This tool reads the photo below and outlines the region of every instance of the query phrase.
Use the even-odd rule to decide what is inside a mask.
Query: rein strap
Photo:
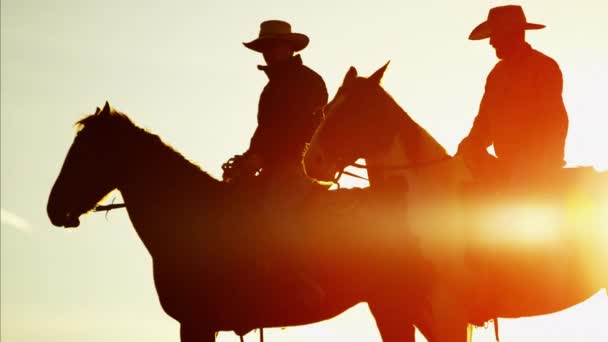
[[[400,165],[382,165],[371,167],[372,169],[377,170],[399,170],[418,169],[422,168],[438,163],[449,160],[452,157],[448,155],[439,159],[420,163],[415,163]],[[369,179],[350,172],[346,171],[342,169],[335,178],[334,183],[338,183],[339,180],[343,174],[356,178],[368,181],[369,183]],[[346,167],[350,166],[361,169],[370,169],[369,166],[354,162],[346,166]]]
[[[448,160],[452,157],[450,155],[434,160],[424,162],[414,163],[399,165],[382,165],[370,167],[373,169],[390,170],[401,170],[418,169],[433,165]],[[361,164],[355,163],[350,165],[358,168],[371,168]]]
[[[123,203],[118,203],[120,204],[99,205],[95,206],[95,207],[93,210],[93,212],[99,212],[104,211],[108,212],[108,211],[121,208],[125,208],[127,206]]]

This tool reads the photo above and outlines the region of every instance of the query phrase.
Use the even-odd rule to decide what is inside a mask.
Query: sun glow
[[[72,138],[72,122],[108,100],[217,177],[226,158],[245,150],[255,128],[257,101],[267,79],[256,67],[264,58],[243,48],[240,43],[257,35],[260,21],[273,18],[290,21],[294,30],[310,36],[310,45],[302,53],[304,63],[324,77],[331,98],[351,64],[366,75],[392,59],[382,85],[409,114],[452,153],[468,131],[479,106],[486,76],[497,60],[487,42],[469,42],[466,37],[472,28],[486,17],[489,7],[511,3],[505,0],[427,1],[263,0],[158,2],[150,7],[131,0],[81,0],[43,1],[1,0],[1,129],[2,207],[28,221],[12,219],[5,209],[2,213],[1,340],[20,342],[41,340],[66,342],[140,340],[154,342],[179,340],[179,324],[162,311],[154,285],[150,255],[140,241],[125,210],[87,216],[83,223],[84,230],[52,230],[42,207]],[[606,42],[608,2],[601,0],[560,1],[548,0],[521,1],[528,19],[548,26],[527,36],[533,47],[557,60],[564,76],[564,100],[571,120],[566,149],[568,166],[590,165],[608,171],[607,137],[608,46]],[[608,296],[602,290],[583,303],[551,315],[500,320],[500,340],[524,342],[561,341],[608,342]],[[608,246],[608,182],[599,192],[601,203],[573,193],[561,218],[579,226],[580,250],[587,252],[585,274],[605,280],[608,251],[588,248],[599,240]],[[357,305],[334,319],[307,326],[282,329],[265,329],[266,341],[381,341],[377,328],[366,304]],[[511,216],[523,221],[515,234],[524,246],[540,246],[559,231],[531,228],[558,220],[551,206],[536,202],[529,207],[507,206],[492,213],[509,226]],[[495,342],[492,326],[474,330],[474,342]],[[366,182],[343,175],[342,187],[367,186]],[[240,341],[233,333],[221,332],[216,341]],[[599,227],[585,224],[598,212]],[[251,333],[245,341],[257,341],[256,333]]]
[[[483,209],[477,226],[482,227],[483,240],[497,241],[516,245],[520,243],[532,243],[537,244],[550,243],[556,240],[559,234],[560,228],[564,223],[564,215],[560,209],[554,206],[531,203],[518,203],[509,205],[499,205],[489,208]]]

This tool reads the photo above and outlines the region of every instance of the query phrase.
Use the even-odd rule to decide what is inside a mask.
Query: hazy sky
[[[129,114],[134,121],[156,133],[214,175],[219,176],[221,163],[234,154],[244,151],[255,127],[257,99],[267,78],[254,67],[263,60],[260,55],[244,48],[241,43],[257,37],[260,21],[273,18],[291,21],[294,31],[309,34],[312,43],[302,54],[305,63],[323,75],[332,96],[351,64],[365,76],[390,59],[391,63],[383,84],[399,103],[452,153],[470,127],[482,94],[485,77],[497,60],[487,41],[474,42],[466,40],[471,29],[486,18],[489,7],[507,2],[474,0],[452,1],[356,1],[352,0],[262,1],[38,0],[1,0],[1,321],[0,338],[3,342],[48,341],[178,341],[178,325],[161,311],[152,282],[150,258],[123,211],[113,211],[106,220],[101,213],[85,217],[79,230],[70,231],[52,228],[45,211],[47,196],[74,136],[73,123],[108,100],[117,109]],[[571,123],[566,156],[569,163],[608,168],[608,105],[605,94],[608,87],[608,3],[604,0],[522,0],[529,21],[548,25],[546,29],[527,34],[533,46],[558,60],[564,75],[564,96]],[[600,293],[590,301],[554,316],[502,321],[501,332],[504,341],[608,341],[608,297]],[[364,304],[335,319],[315,326],[268,331],[268,341],[379,340],[377,330]],[[477,330],[478,341],[492,341],[491,330]],[[235,335],[221,334],[222,341],[236,340]]]

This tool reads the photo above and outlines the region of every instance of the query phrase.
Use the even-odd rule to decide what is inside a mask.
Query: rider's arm
[[[471,154],[475,154],[484,153],[489,146],[493,143],[491,136],[491,113],[493,92],[489,80],[486,83],[485,91],[480,104],[478,114],[475,119],[472,127],[467,137],[462,140],[458,147],[458,153]]]

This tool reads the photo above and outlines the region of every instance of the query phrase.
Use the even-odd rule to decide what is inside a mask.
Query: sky
[[[282,19],[291,22],[294,31],[308,34],[312,43],[301,53],[305,63],[323,76],[332,97],[349,66],[354,65],[366,76],[391,59],[383,85],[408,112],[452,153],[468,131],[475,116],[486,76],[497,60],[487,41],[467,41],[470,30],[486,18],[489,7],[512,2],[475,0],[451,1],[358,1],[350,0],[250,1],[38,0],[2,0],[0,13],[1,215],[1,299],[0,338],[3,342],[54,341],[178,341],[178,324],[161,310],[152,282],[151,259],[123,211],[87,215],[76,231],[53,228],[45,214],[47,197],[75,134],[73,123],[108,100],[113,107],[128,114],[135,122],[157,134],[213,175],[219,177],[222,163],[231,156],[244,151],[255,128],[258,96],[267,79],[255,66],[263,62],[260,55],[244,48],[241,43],[256,38],[261,20]],[[565,155],[569,165],[592,165],[599,169],[608,169],[608,105],[605,92],[608,87],[608,4],[603,0],[537,0],[513,2],[523,5],[529,21],[547,25],[546,29],[528,33],[528,42],[560,63],[564,78],[564,99],[571,120]],[[603,292],[569,310],[552,315],[501,321],[502,341],[608,341],[608,296]],[[266,341],[376,341],[380,339],[366,304],[360,304],[334,319],[309,326],[266,330]],[[492,328],[475,330],[475,341],[493,341]],[[238,340],[234,334],[221,332],[219,342]]]

